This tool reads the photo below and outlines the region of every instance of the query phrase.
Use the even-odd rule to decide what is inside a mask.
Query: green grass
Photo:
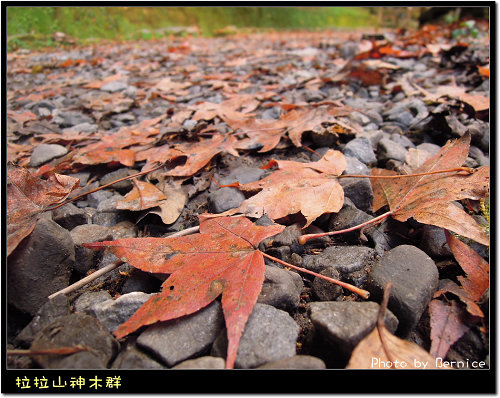
[[[168,33],[165,28],[175,26],[197,26],[201,35],[210,37],[216,35],[218,31],[228,26],[239,28],[276,29],[308,29],[347,28],[376,25],[376,16],[370,7],[7,7],[7,22],[8,50],[11,51],[21,47],[28,48],[38,48],[57,44],[50,37],[56,32],[63,32],[81,43],[91,40],[121,40],[152,39],[161,37]]]

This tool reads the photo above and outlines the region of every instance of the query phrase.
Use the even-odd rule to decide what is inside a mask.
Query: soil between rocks
[[[457,139],[468,130],[473,136],[467,167],[489,165],[489,115],[451,97],[441,102],[424,101],[407,82],[411,81],[431,92],[440,86],[456,84],[479,96],[489,97],[489,82],[476,67],[490,64],[487,41],[475,40],[466,45],[437,34],[431,44],[442,47],[439,52],[423,52],[418,56],[383,56],[386,65],[368,66],[355,58],[372,44],[397,46],[405,37],[392,32],[376,35],[336,32],[253,35],[209,39],[191,38],[162,41],[112,44],[35,53],[20,51],[7,56],[8,125],[7,159],[35,172],[41,165],[59,166],[58,172],[79,177],[81,187],[88,190],[142,170],[144,160],[127,167],[117,161],[64,169],[63,157],[84,148],[78,143],[93,134],[114,134],[124,127],[135,128],[142,122],[161,116],[154,146],[172,139],[197,142],[205,131],[229,132],[233,129],[219,116],[195,120],[192,113],[202,102],[220,103],[236,94],[249,94],[242,108],[248,107],[259,119],[276,120],[287,110],[279,104],[319,105],[323,101],[332,101],[358,110],[338,117],[336,123],[318,123],[302,133],[302,147],[296,147],[284,136],[276,148],[261,154],[259,144],[241,151],[239,157],[221,151],[192,176],[172,180],[181,181],[187,200],[180,215],[168,225],[156,214],[116,209],[116,204],[133,186],[130,181],[118,183],[44,215],[31,235],[22,242],[8,260],[8,348],[49,347],[47,332],[64,317],[90,315],[97,319],[99,332],[112,340],[111,331],[135,312],[149,295],[157,293],[166,275],[149,275],[126,264],[66,296],[67,300],[47,302],[47,296],[116,260],[111,254],[86,250],[80,243],[130,237],[163,236],[198,225],[198,214],[223,211],[239,206],[246,196],[234,188],[221,188],[216,184],[248,183],[270,172],[259,169],[273,159],[314,162],[330,148],[342,151],[348,160],[347,174],[367,174],[372,166],[404,172],[408,166],[410,149],[429,157],[450,139]],[[298,214],[277,221],[288,227],[263,250],[283,260],[364,287],[370,286],[371,272],[390,251],[392,263],[412,261],[425,264],[429,271],[418,269],[402,282],[401,296],[412,293],[414,278],[432,289],[419,297],[417,305],[404,307],[410,314],[393,314],[400,321],[394,332],[429,351],[431,342],[428,304],[440,281],[463,275],[446,245],[443,229],[409,221],[405,223],[389,220],[365,231],[365,241],[356,233],[315,240],[302,247],[297,242],[305,218]],[[259,300],[260,312],[272,314],[262,318],[256,328],[278,330],[275,319],[283,319],[284,336],[266,337],[250,328],[243,337],[246,352],[240,359],[240,367],[278,366],[304,368],[344,368],[352,348],[369,330],[366,325],[354,325],[330,308],[311,308],[310,302],[363,302],[352,293],[267,261],[266,279]],[[141,331],[118,344],[109,340],[105,355],[81,355],[65,362],[9,356],[8,367],[22,369],[46,367],[124,368],[221,367],[220,362],[205,357],[224,357],[224,329],[219,313],[205,342],[198,347],[185,341],[187,356],[177,352],[174,359],[158,353],[152,342],[141,346]],[[336,230],[356,225],[374,216],[370,209],[373,193],[365,180],[342,181],[346,198],[340,213],[320,216],[308,230]],[[489,360],[489,339],[479,323],[474,325],[449,349],[447,360]],[[166,325],[163,333],[174,334],[176,328],[204,327],[193,318]],[[79,341],[75,330],[65,330],[65,343]],[[427,47],[419,42],[404,49],[410,53]],[[476,250],[488,260],[488,249],[475,244]],[[481,306],[488,315],[488,297]],[[38,268],[37,280],[33,282],[33,270]],[[73,318],[65,325],[81,324]],[[477,221],[486,222],[477,211]],[[121,296],[123,304],[113,305]],[[256,222],[267,223],[266,216]]]

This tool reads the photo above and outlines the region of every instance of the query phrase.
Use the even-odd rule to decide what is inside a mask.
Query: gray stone
[[[73,303],[73,312],[80,312],[85,313],[86,310],[95,304],[112,299],[112,298],[108,291],[104,290],[93,292],[85,292],[76,299]]]
[[[348,197],[355,205],[359,209],[363,211],[371,211],[372,207],[373,199],[373,191],[372,186],[368,178],[340,178],[339,182],[343,189],[345,197]]]
[[[400,145],[406,149],[413,148],[415,148],[415,145],[407,136],[396,133],[392,133],[394,134],[391,134],[390,139],[394,142]]]
[[[73,203],[69,203],[54,210],[53,209],[52,215],[53,213],[52,219],[64,228],[71,231],[74,228],[79,225],[86,224],[90,221],[91,218],[89,214],[84,210],[75,206]]]
[[[98,131],[100,127],[96,124],[91,123],[87,122],[83,122],[85,123],[80,123],[68,128],[63,129],[63,132],[71,131],[89,133],[93,133]]]
[[[406,160],[407,149],[403,146],[397,143],[390,139],[382,138],[379,142],[377,146],[377,154],[378,160],[384,163],[385,162],[391,159],[394,159],[403,162]]]
[[[368,175],[370,174],[370,170],[364,163],[360,162],[357,158],[349,156],[345,156],[345,161],[346,159],[347,166],[343,173],[341,174],[346,175]],[[340,183],[343,179],[339,179]]]
[[[338,354],[347,359],[350,355],[357,344],[372,331],[376,324],[379,310],[379,305],[374,302],[361,302],[345,301],[339,302],[332,301],[328,302],[312,302],[308,304],[308,312],[317,334],[315,338],[326,342],[333,347]],[[386,311],[384,320],[387,328],[392,334],[397,329],[398,319],[390,311]]]
[[[349,202],[345,201],[342,209],[337,213],[333,213],[330,218],[328,227],[330,231],[337,231],[342,230],[356,226],[362,223],[373,219],[374,218],[358,208],[350,200]],[[351,232],[335,235],[335,240],[346,241],[357,241],[360,237],[360,230],[356,230]]]
[[[259,296],[256,302],[271,305],[276,308],[281,309],[288,312],[292,312],[298,308],[300,301],[300,295],[304,285],[301,277],[296,273],[282,269],[270,266],[266,266],[265,275],[265,279]]]
[[[113,237],[112,240],[115,240],[125,238],[133,238],[137,237],[138,229],[137,225],[132,222],[128,220],[124,220],[114,225],[108,227]]]
[[[264,364],[256,369],[327,369],[324,361],[319,358],[313,356],[307,355],[296,355],[291,357]]]
[[[56,144],[41,144],[36,146],[30,158],[29,165],[32,167],[37,167],[42,165],[53,159],[63,156],[67,154],[67,150],[64,146]]]
[[[171,368],[174,369],[225,369],[225,359],[218,357],[207,356],[203,356],[198,358],[184,361]]]
[[[235,363],[235,368],[254,368],[265,363],[293,356],[296,354],[296,344],[300,328],[294,320],[286,312],[265,304],[261,304],[257,303],[254,308],[248,320],[241,338]],[[226,330],[224,329],[214,343],[211,355],[225,357],[227,349],[227,339]]]
[[[105,200],[113,196],[112,192],[108,190],[99,190],[101,191],[94,192],[87,195],[87,199],[89,207],[97,208],[100,202]],[[96,183],[97,187],[99,184],[97,181]]]
[[[120,168],[105,175],[99,180],[99,184],[102,186],[110,183],[119,179],[127,177],[136,173],[137,172],[128,168]],[[126,180],[115,183],[110,187],[123,193],[129,191],[133,186],[131,180]]]
[[[139,349],[135,346],[135,341],[128,341],[125,347],[121,349],[115,360],[114,360],[112,364],[111,369],[166,369],[166,366],[155,360]]]
[[[433,155],[437,154],[441,149],[442,148],[438,145],[430,143],[423,143],[416,146],[416,149],[426,151],[432,154]]]
[[[342,287],[319,277],[315,277],[312,286],[312,290],[316,298],[320,301],[333,301],[342,295],[343,290]],[[340,280],[340,274],[337,270],[333,268],[327,267],[319,273],[322,275],[333,279]]]
[[[112,81],[110,82],[105,84],[99,89],[102,91],[112,92],[110,93],[121,91],[127,89],[128,85],[124,82],[120,81]]]
[[[121,211],[111,211],[107,212],[98,212],[92,216],[92,223],[98,225],[106,226],[111,227],[121,222],[126,221],[126,215]]]
[[[75,260],[74,269],[83,275],[96,266],[96,259],[100,254],[98,251],[84,247],[83,243],[99,242],[113,239],[108,227],[92,224],[84,224],[76,227],[71,230],[70,234],[75,245]]]
[[[424,225],[422,229],[422,234],[419,247],[422,250],[432,258],[438,258],[445,257],[453,255],[452,254],[447,242],[445,233],[444,229],[436,226],[430,225]]]
[[[236,188],[228,187],[223,187],[209,194],[208,199],[208,207],[210,211],[215,214],[218,214],[228,210],[239,207],[245,199],[244,194]]]
[[[118,327],[130,318],[152,295],[141,292],[133,292],[122,295],[115,300],[112,299],[95,303],[86,309],[86,313],[96,318],[111,332],[115,331]]]
[[[32,233],[22,241],[16,249],[9,257],[7,264],[7,292],[8,302],[20,310],[34,315],[47,300],[48,296],[68,286],[75,259],[74,244],[69,232],[50,219],[41,218],[37,223]]]
[[[117,207],[116,209],[117,202],[123,200],[124,198],[121,194],[116,194],[112,196],[103,200],[98,203],[97,208],[98,212],[118,212]]]
[[[61,128],[75,126],[84,123],[88,123],[93,124],[94,120],[90,117],[82,113],[74,111],[64,111],[59,113],[54,119],[55,123],[57,123]]]
[[[364,288],[371,293],[371,298],[375,300],[381,300],[385,286],[390,281],[392,285],[388,307],[397,317],[400,323],[398,331],[399,335],[406,336],[418,322],[431,299],[438,286],[438,270],[433,260],[421,250],[414,246],[406,245],[401,245],[387,252],[375,262],[369,274]]]
[[[58,294],[52,299],[45,303],[40,309],[28,325],[16,336],[15,343],[24,347],[29,347],[33,340],[35,335],[46,326],[62,316],[69,315],[70,313],[70,308],[68,298],[63,294]]]
[[[224,325],[224,319],[220,302],[214,301],[213,303],[193,314],[174,320],[158,323],[148,328],[140,334],[137,340],[138,346],[151,352],[169,366],[172,366],[180,362],[194,357],[207,352]]]
[[[346,144],[343,151],[344,155],[349,156],[356,158],[360,161],[365,164],[372,164],[377,162],[377,159],[373,150],[370,140],[366,138],[355,138]]]
[[[82,314],[76,313],[60,317],[40,331],[35,337],[31,347],[32,350],[37,350],[64,347],[72,347],[77,345],[81,345],[87,347],[91,350],[63,356],[53,355],[40,355],[33,358],[44,368],[54,369],[73,368],[106,368],[109,362],[117,352],[119,344],[109,332],[95,318]]]

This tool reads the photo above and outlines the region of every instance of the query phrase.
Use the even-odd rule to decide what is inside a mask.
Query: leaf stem
[[[359,288],[355,286],[348,283],[337,280],[314,272],[301,267],[296,266],[288,263],[272,256],[266,253],[261,251],[263,255],[271,260],[279,263],[287,267],[289,267],[301,272],[307,273],[317,277],[321,278],[330,282],[338,285],[356,294],[365,299],[369,299],[370,293],[367,291]]]
[[[335,235],[339,234],[346,233],[359,229],[361,229],[367,226],[372,224],[376,224],[382,221],[390,216],[395,212],[389,211],[385,213],[368,221],[367,221],[356,226],[341,230],[314,234],[308,234],[300,236],[298,239],[299,244],[304,245],[308,240],[318,238],[325,236]]]
[[[405,174],[389,176],[383,176],[361,175],[341,175],[336,178],[369,178],[388,179],[403,178],[421,176],[429,175],[446,173],[459,172],[464,171],[472,175],[476,170],[471,168],[465,167],[458,167],[451,169],[420,173],[409,174]]]

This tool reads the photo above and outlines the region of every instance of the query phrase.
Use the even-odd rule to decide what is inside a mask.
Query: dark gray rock
[[[426,253],[414,246],[406,245],[401,245],[387,252],[375,262],[369,274],[364,288],[371,293],[371,298],[380,301],[387,283],[391,281],[392,285],[388,308],[398,317],[399,323],[398,334],[405,337],[416,325],[431,299],[438,286],[438,271],[434,262]]]
[[[84,210],[75,206],[73,203],[69,203],[52,211],[52,219],[64,228],[71,231],[76,226],[89,223],[91,218],[89,214]]]
[[[289,312],[291,312],[297,309],[300,303],[300,295],[304,285],[302,279],[299,274],[272,266],[266,266],[265,275],[265,279],[259,296],[257,300],[258,303],[271,305],[276,308]]]
[[[348,142],[345,146],[343,151],[344,155],[349,156],[356,158],[363,163],[368,165],[378,162],[374,152],[370,141],[366,138],[362,137],[363,138],[356,138]]]
[[[73,303],[73,312],[80,312],[85,313],[87,309],[95,304],[112,299],[112,298],[108,291],[104,290],[99,291],[91,292],[85,292],[76,299]]]
[[[112,235],[108,227],[94,224],[84,224],[78,226],[71,230],[70,234],[75,245],[75,260],[74,269],[84,276],[88,271],[96,266],[96,259],[102,254],[98,251],[87,248],[83,246],[83,243],[99,242],[108,240],[112,240]]]
[[[121,348],[120,352],[115,359],[112,364],[111,369],[166,369],[166,366],[155,360],[139,349],[138,348],[135,343],[135,339],[127,340],[126,346]]]
[[[342,287],[319,277],[315,277],[312,286],[312,290],[316,298],[320,301],[333,301],[342,295],[343,290]],[[319,273],[322,275],[333,279],[340,280],[340,274],[337,270],[333,268],[328,267],[323,270]]]
[[[379,305],[374,302],[357,302],[349,301],[337,302],[332,301],[328,302],[312,302],[308,304],[308,312],[315,329],[315,338],[325,342],[332,346],[338,355],[342,356],[344,359],[348,359],[354,348],[358,343],[372,331],[376,324],[379,309]],[[393,333],[397,329],[398,319],[390,311],[386,311],[385,318],[385,324],[389,331]]]
[[[232,184],[230,183],[239,182],[240,185],[245,184],[257,181],[265,174],[265,170],[259,168],[244,166],[240,166],[233,169],[227,176],[222,178],[220,182],[221,185]]]
[[[373,199],[373,191],[372,186],[368,178],[340,178],[339,182],[343,189],[345,197],[349,198],[355,205],[359,209],[363,211],[371,211],[372,207]]]
[[[373,217],[358,208],[350,201],[346,200],[341,210],[337,213],[333,213],[330,218],[328,227],[329,231],[338,231],[353,227],[373,219]],[[335,235],[335,240],[350,242],[351,241],[359,241],[360,235],[360,230],[356,230],[351,232]]]
[[[31,350],[37,350],[64,347],[72,347],[77,345],[81,345],[89,348],[93,351],[85,351],[73,354],[63,356],[53,355],[39,355],[34,358],[43,368],[54,369],[75,368],[94,368],[99,369],[106,368],[109,362],[117,352],[119,345],[112,335],[95,318],[82,314],[77,313],[61,317],[56,320],[37,333],[31,346]]]
[[[444,229],[442,228],[431,225],[424,225],[422,229],[421,241],[419,247],[422,250],[432,258],[440,258],[445,257],[453,255],[452,254],[447,242]]]
[[[96,124],[91,123],[87,122],[83,122],[64,129],[63,128],[63,132],[72,131],[89,133],[93,133],[98,131],[100,127]]]
[[[296,355],[291,357],[264,364],[256,369],[327,369],[324,361],[319,358],[313,356],[307,355]]]
[[[377,149],[377,154],[378,160],[384,163],[391,159],[397,160],[403,162],[406,160],[407,149],[403,146],[397,143],[390,139],[383,138],[378,142]]]
[[[97,302],[86,308],[85,312],[90,315],[96,318],[111,332],[115,331],[119,326],[130,318],[152,295],[141,292],[134,292],[122,295],[115,300],[111,299],[105,301]]]
[[[92,216],[92,223],[98,225],[106,226],[111,227],[123,221],[127,221],[127,217],[123,211],[106,211],[102,212],[98,212]]]
[[[94,192],[87,195],[87,199],[89,207],[97,208],[100,202],[101,202],[113,196],[112,192],[108,190],[99,190],[101,191]],[[99,185],[98,181],[96,182],[96,189]]]
[[[137,340],[137,345],[151,353],[169,366],[172,366],[180,362],[194,357],[207,352],[210,348],[215,339],[224,326],[224,320],[220,303],[221,302],[215,301],[213,303],[193,314],[174,320],[158,323],[148,328],[140,334]]]
[[[35,335],[45,327],[60,317],[65,316],[70,314],[70,305],[67,296],[63,294],[58,294],[52,299],[45,303],[40,309],[31,321],[15,338],[15,343],[24,347],[29,347],[33,340]]]
[[[236,188],[228,187],[223,187],[209,194],[208,199],[208,207],[210,211],[215,214],[218,214],[228,210],[239,207],[245,199],[244,194]]]
[[[74,111],[62,111],[54,118],[54,122],[58,124],[61,128],[70,127],[84,123],[93,124],[94,120],[90,117],[82,113]]]
[[[102,186],[110,183],[119,179],[127,177],[136,173],[136,171],[128,168],[120,168],[105,175],[100,179],[99,184]],[[133,186],[131,180],[124,180],[111,185],[111,188],[118,191],[122,193],[129,191]]]
[[[171,368],[173,369],[225,369],[225,360],[219,357],[205,356],[201,357],[184,361]]]
[[[69,232],[52,220],[41,218],[37,223],[32,233],[22,241],[9,258],[7,265],[7,292],[8,302],[20,310],[34,315],[48,299],[48,296],[68,286],[75,259],[74,244]]]
[[[299,332],[299,327],[295,321],[285,312],[268,305],[257,303],[254,308],[248,320],[241,338],[235,363],[235,368],[254,368],[265,363],[293,356],[296,354],[296,344]],[[225,357],[227,348],[227,336],[225,328],[217,338],[212,349],[212,355],[216,356]]]
[[[56,144],[40,144],[36,146],[30,158],[29,165],[32,167],[36,167],[40,166],[53,159],[66,155],[68,151],[64,146]]]

